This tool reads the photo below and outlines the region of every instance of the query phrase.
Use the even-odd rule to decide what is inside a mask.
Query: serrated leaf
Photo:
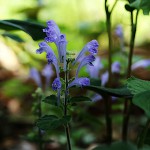
[[[110,145],[102,145],[95,148],[92,150],[137,150],[136,146],[129,142],[115,142]]]
[[[69,101],[69,102],[73,103],[87,101],[93,101],[89,98],[84,96],[74,96],[76,97],[72,97]]]
[[[49,96],[48,96],[42,99],[42,103],[43,102],[53,105],[57,106],[57,97],[55,95],[51,95]]]
[[[58,116],[50,115],[46,115],[42,117],[37,121],[36,125],[38,125],[36,126],[43,130],[53,130],[61,126],[65,125],[70,121],[71,117],[69,116],[65,116],[61,118],[56,117]]]
[[[98,86],[86,86],[88,87],[84,87],[87,88],[89,90],[91,90],[99,94],[104,95],[109,95],[119,97],[132,97],[132,95],[130,91],[128,91],[130,90],[126,88],[128,87],[124,86],[119,88],[113,88],[115,89],[111,88],[107,88]]]
[[[150,81],[143,80],[133,77],[132,77],[128,79],[127,82],[127,87],[131,92],[133,94],[137,94],[145,91],[150,90]]]
[[[46,27],[37,23],[33,23],[28,21],[14,20],[0,20],[0,29],[3,29],[7,31],[19,30],[23,31],[28,34],[34,39],[32,40],[39,40],[44,38],[45,36],[45,35],[42,30],[43,29]]]
[[[146,91],[136,94],[133,98],[133,103],[139,107],[144,110],[147,116],[150,117],[150,90],[147,91]]]

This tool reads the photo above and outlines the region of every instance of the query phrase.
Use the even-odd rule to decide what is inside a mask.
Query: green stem
[[[111,15],[116,4],[117,4],[117,0],[115,2],[110,12],[107,4],[107,2],[109,1],[105,0],[105,6],[106,18],[106,22],[108,37],[109,46],[108,51],[108,71],[109,75],[108,82],[108,87],[111,87],[112,83],[112,73],[111,69],[112,61],[112,40],[111,25]],[[112,139],[112,121],[110,116],[111,110],[111,97],[107,97],[105,100],[105,112],[106,110],[105,114],[106,118],[107,134],[108,142],[111,143]]]
[[[131,69],[132,63],[133,53],[135,40],[137,25],[139,10],[137,10],[136,15],[135,24],[134,21],[133,13],[131,10],[131,31],[130,46],[129,56],[128,63],[127,77],[128,79],[131,75]],[[125,141],[127,140],[128,129],[128,125],[130,116],[130,111],[132,103],[131,100],[125,100],[124,105],[124,114],[123,123],[122,136],[122,140]]]
[[[39,143],[39,150],[43,150],[42,136],[41,129],[38,129]],[[39,119],[42,115],[41,101],[41,96],[38,96],[38,117]]]
[[[150,119],[148,119],[145,126],[142,131],[140,136],[139,137],[138,143],[137,144],[138,148],[142,148],[143,147],[145,138],[148,131],[148,130],[150,123]]]
[[[67,114],[67,104],[68,98],[67,100],[68,96],[68,92],[69,94],[68,87],[68,74],[69,76],[68,72],[69,68],[69,64],[67,63],[69,63],[67,60],[65,75],[65,92],[64,107],[64,116],[68,115]],[[65,126],[65,129],[67,138],[68,150],[71,150],[70,133],[69,129],[69,125],[68,122]]]

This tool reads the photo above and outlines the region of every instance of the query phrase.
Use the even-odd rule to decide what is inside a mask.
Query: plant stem
[[[135,24],[134,22],[133,11],[131,11],[131,31],[130,46],[129,56],[128,63],[127,77],[128,79],[131,75],[131,69],[132,63],[133,53],[135,40],[137,25],[139,10],[137,10],[136,15]],[[130,115],[130,111],[132,104],[131,100],[125,100],[124,105],[124,113],[123,111],[124,115],[123,122],[122,137],[122,140],[125,141],[127,140],[128,128],[129,119]]]
[[[38,117],[39,119],[42,115],[41,101],[41,96],[38,95]],[[38,129],[39,143],[39,150],[43,150],[42,137],[41,129]]]
[[[68,87],[68,77],[69,73],[68,75],[69,66],[69,62],[67,60],[65,75],[65,92],[64,107],[64,116],[67,116],[67,102],[68,98],[67,100],[68,96],[68,92],[69,94]],[[70,133],[69,129],[69,125],[68,122],[65,126],[66,136],[67,136],[68,150],[71,150]]]
[[[111,10],[112,11],[109,11],[107,3],[107,0],[105,0],[105,6],[106,18],[106,22],[108,37],[109,44],[108,53],[108,63],[109,61],[108,68],[109,77],[108,82],[108,87],[111,87],[112,81],[112,73],[111,69],[112,61],[112,40],[111,25],[111,15],[114,8],[117,3],[117,0],[115,2]],[[106,123],[108,143],[111,143],[112,139],[112,121],[110,116],[111,110],[111,97],[107,97],[105,100],[105,109]]]
[[[145,126],[141,132],[141,136],[140,134],[138,142],[137,144],[138,148],[142,148],[142,147],[144,143],[145,138],[150,124],[150,119],[148,119]]]

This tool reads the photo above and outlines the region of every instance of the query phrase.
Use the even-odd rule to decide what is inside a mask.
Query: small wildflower
[[[52,89],[55,91],[61,89],[61,83],[60,78],[57,77],[53,82],[52,85]]]
[[[85,54],[85,52],[89,51],[92,55],[97,54],[98,50],[98,46],[99,46],[98,42],[95,40],[91,40],[93,41],[88,42],[80,52],[77,57],[73,63],[74,64],[78,61],[80,57],[83,57],[81,56]]]

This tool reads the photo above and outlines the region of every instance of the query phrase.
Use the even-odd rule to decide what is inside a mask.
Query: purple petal
[[[73,63],[74,64],[78,61],[80,57],[83,57],[81,56],[85,54],[85,52],[89,51],[92,55],[97,53],[98,51],[98,47],[99,45],[97,41],[95,40],[91,40],[93,41],[88,42],[80,52],[77,57]]]
[[[60,78],[55,78],[55,79],[52,84],[52,89],[55,91],[61,89],[61,83]]]
[[[76,79],[77,77],[79,72],[82,67],[88,64],[91,66],[93,66],[92,62],[95,61],[95,57],[93,55],[89,55],[89,56],[84,57],[78,67],[76,73]]]
[[[90,81],[89,78],[83,77],[79,78],[77,78],[70,83],[68,87],[69,88],[73,86],[84,87],[85,86],[89,86],[90,85]]]
[[[93,63],[93,66],[87,65],[87,71],[89,74],[91,78],[98,78],[99,74],[99,71],[103,68],[103,64],[101,62],[100,56],[99,58],[98,55]]]
[[[102,73],[101,80],[101,85],[104,86],[108,81],[108,79],[109,75],[107,70],[103,75]]]
[[[136,69],[140,67],[145,68],[150,66],[150,59],[146,59],[138,61],[132,65],[132,70]]]
[[[116,35],[120,38],[124,37],[123,36],[123,29],[121,25],[118,25],[115,30]]]
[[[101,95],[97,94],[96,94],[91,98],[93,102],[96,102],[103,99]]]
[[[112,73],[120,73],[121,67],[120,62],[117,62],[117,61],[113,63],[111,67]]]
[[[30,69],[30,73],[29,77],[33,79],[37,85],[38,87],[42,87],[41,79],[39,73],[36,68],[32,68]]]

